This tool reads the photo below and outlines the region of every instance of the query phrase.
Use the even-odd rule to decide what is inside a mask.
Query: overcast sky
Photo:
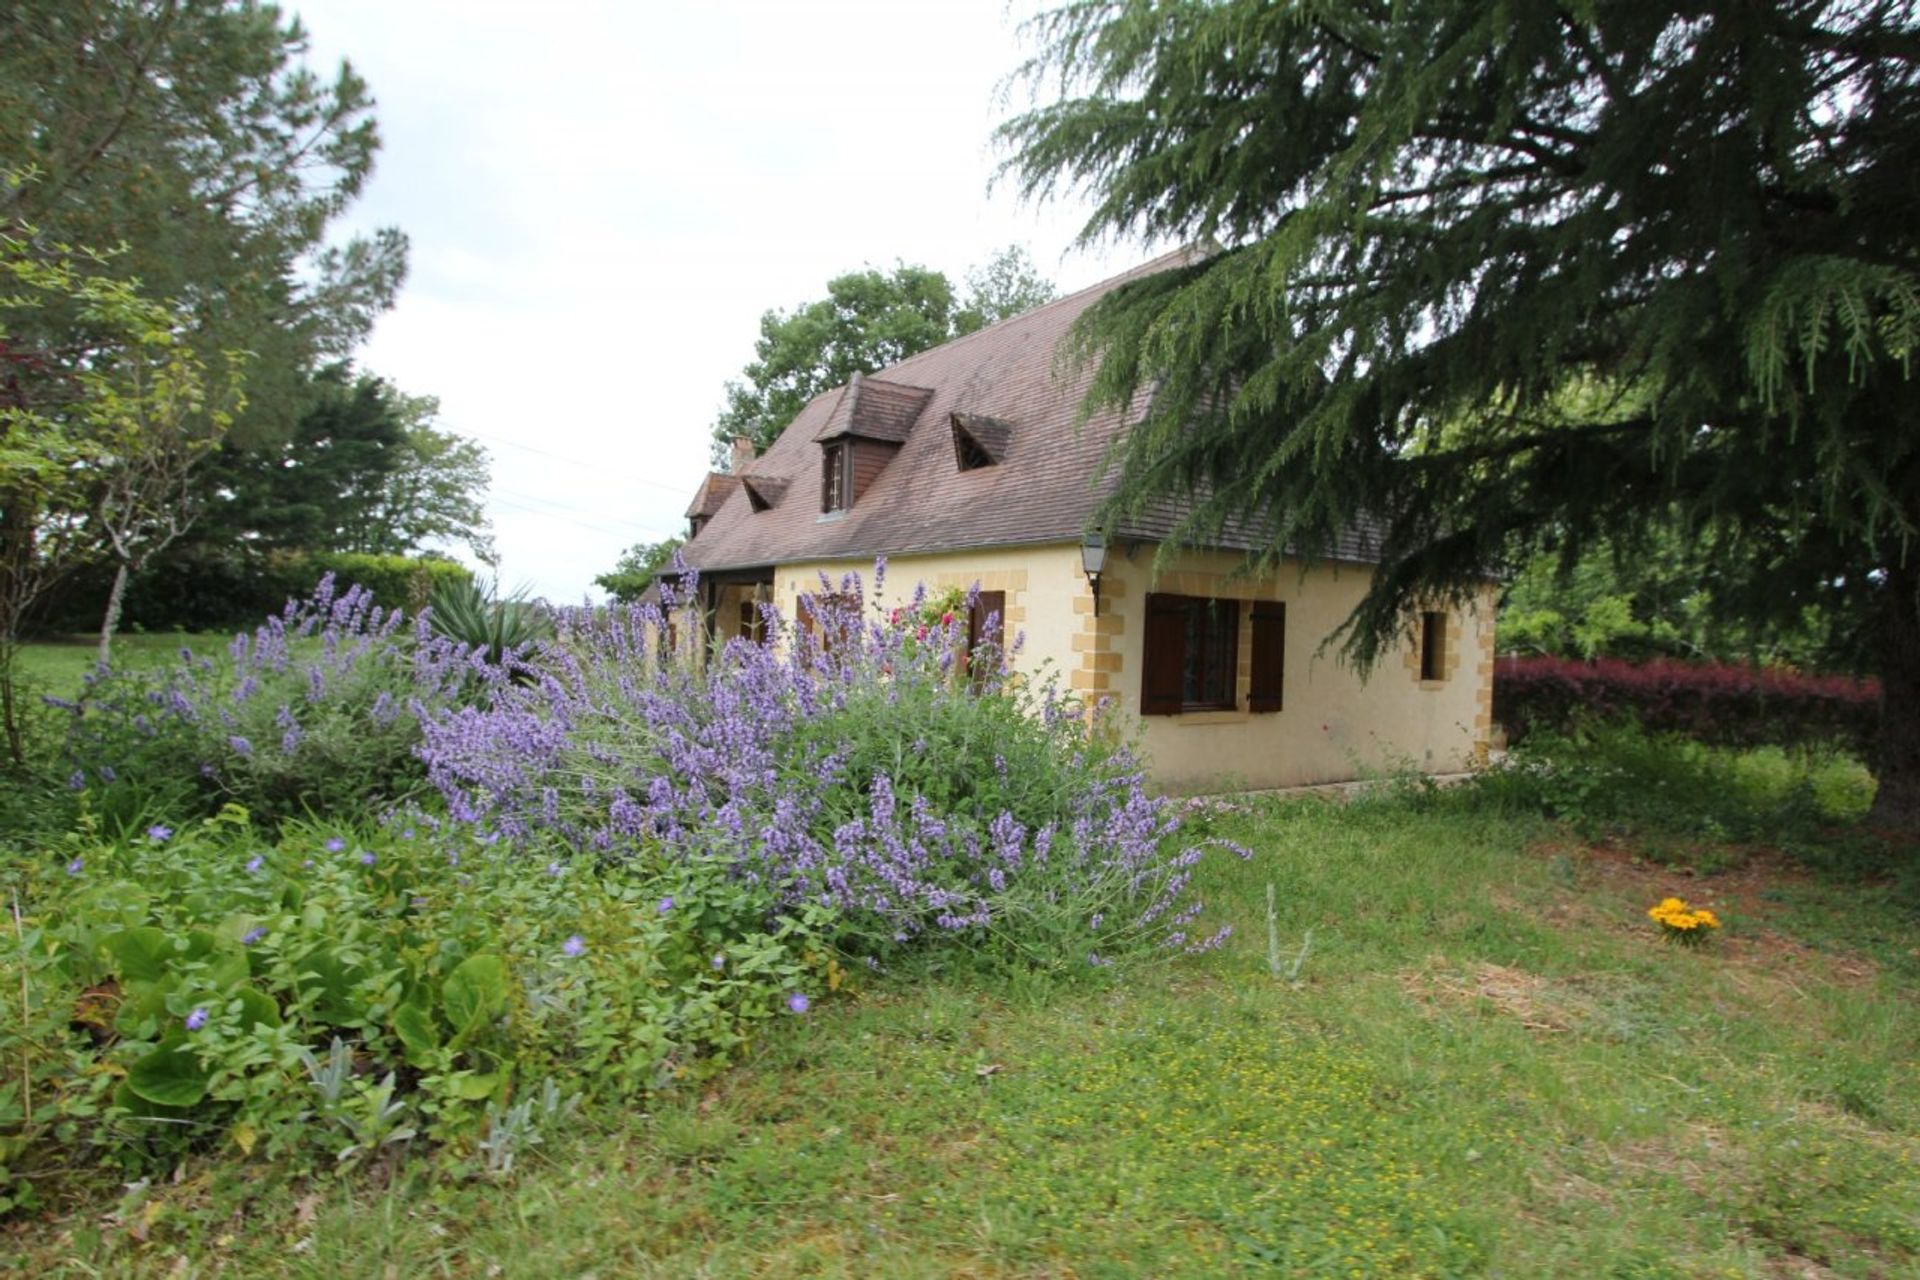
[[[1000,0],[728,0],[724,2],[295,0],[322,68],[346,56],[371,84],[384,143],[377,172],[346,226],[399,225],[412,239],[410,281],[362,354],[363,367],[443,403],[442,425],[479,439],[493,454],[492,512],[506,582],[558,600],[580,600],[626,546],[683,531],[683,512],[707,464],[709,431],[727,381],[750,359],[760,313],[820,297],[830,276],[868,264],[921,263],[959,278],[1004,245],[1021,242],[1064,291],[1090,284],[1147,256],[1140,247],[1068,252],[1080,223],[1077,208],[1025,206],[1011,190],[991,190],[993,125],[1008,112],[999,89],[1024,54],[1017,18]]]

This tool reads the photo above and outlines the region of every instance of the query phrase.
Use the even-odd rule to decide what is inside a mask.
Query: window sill
[[[1244,709],[1212,709],[1206,710],[1183,711],[1163,718],[1183,727],[1192,727],[1223,724],[1244,723],[1252,719],[1252,714]]]
[[[848,514],[845,508],[838,510],[820,513],[816,518],[816,522],[830,522],[842,520]]]
[[[1424,691],[1437,691],[1443,689],[1448,685],[1449,681],[1444,679],[1421,679],[1417,681],[1418,687]]]

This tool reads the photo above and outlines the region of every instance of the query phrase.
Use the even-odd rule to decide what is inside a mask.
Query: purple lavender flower
[[[796,992],[789,995],[784,1003],[791,1014],[800,1015],[807,1013],[810,1008],[810,999],[803,993]]]
[[[150,840],[156,843],[162,843],[170,839],[173,834],[173,829],[161,824],[156,824],[151,826],[146,830],[146,834]]]
[[[267,932],[266,927],[255,927],[243,935],[241,939],[243,945],[252,946],[264,938]]]
[[[673,909],[675,904],[672,895],[661,897],[657,906],[657,911],[661,914],[665,914],[669,912]]]
[[[565,955],[572,958],[576,958],[584,954],[586,947],[585,939],[580,935],[576,934],[568,937],[563,944],[562,950]]]
[[[722,953],[715,953],[711,958],[711,966],[714,970],[719,971],[724,970],[726,963],[726,956]]]
[[[374,866],[377,860],[375,853],[369,851],[361,853],[358,859],[361,865],[369,867]]]
[[[228,738],[228,745],[235,753],[243,757],[251,756],[253,749],[251,742],[244,736],[233,735]]]
[[[547,869],[547,875],[554,877],[560,877],[564,872],[564,868],[558,860],[549,862]]]
[[[75,878],[83,873],[85,865],[83,857],[75,856],[65,867],[66,874]]]
[[[324,848],[329,852],[336,853],[340,852],[345,848],[346,842],[343,838],[337,836],[328,839],[324,844]]]
[[[245,870],[251,874],[258,874],[264,867],[264,855],[254,854],[245,865]]]
[[[185,1021],[186,1029],[191,1032],[196,1032],[203,1028],[208,1020],[208,1012],[203,1005],[194,1009],[187,1017]]]
[[[110,785],[116,781],[117,777],[116,771],[109,765],[103,765],[98,770],[101,780],[105,783]]]
[[[75,770],[68,779],[68,786],[70,790],[78,792],[86,788],[86,776],[84,770]]]

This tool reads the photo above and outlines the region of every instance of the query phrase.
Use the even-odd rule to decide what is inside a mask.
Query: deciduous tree
[[[828,282],[828,296],[786,312],[768,311],[762,316],[754,361],[726,389],[727,404],[712,429],[714,465],[729,466],[732,439],[744,435],[764,450],[814,396],[850,381],[854,373],[870,373],[941,343],[1049,301],[1056,293],[1019,246],[1010,246],[968,275],[966,296],[960,299],[945,274],[918,266],[898,265],[890,275],[871,268],[841,275]]]

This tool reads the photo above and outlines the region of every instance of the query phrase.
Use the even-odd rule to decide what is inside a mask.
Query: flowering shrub
[[[1698,945],[1704,942],[1711,931],[1720,929],[1720,922],[1712,911],[1705,908],[1689,907],[1685,901],[1676,897],[1667,897],[1648,910],[1648,916],[1660,925],[1664,936],[1669,940],[1688,945]]]
[[[239,803],[261,818],[275,818],[388,804],[419,783],[423,771],[415,755],[421,709],[441,706],[500,677],[476,652],[431,633],[423,620],[382,608],[361,586],[338,592],[329,574],[309,599],[294,602],[253,632],[236,636],[223,657],[209,658],[183,648],[178,662],[154,672],[97,671],[75,703],[48,699],[72,713],[69,738],[73,788],[91,788],[108,811],[211,812],[225,802]]]
[[[635,859],[608,867],[583,858],[537,863],[455,832],[437,836],[400,818],[381,830],[287,825],[277,848],[260,843],[240,810],[186,827],[156,825],[120,843],[82,843],[17,868],[25,909],[23,945],[7,962],[8,990],[31,992],[26,1022],[0,1034],[11,1076],[0,1096],[0,1134],[42,1142],[64,1164],[82,1143],[134,1169],[169,1161],[185,1149],[227,1144],[245,1154],[356,1160],[420,1136],[502,1166],[539,1114],[558,1115],[569,1097],[623,1098],[679,1078],[701,1078],[735,1055],[759,1020],[805,1013],[807,997],[837,980],[803,916],[770,920],[766,898],[707,864]]]
[[[1550,657],[1502,658],[1495,665],[1495,714],[1514,743],[1540,729],[1565,732],[1579,716],[1600,719],[1633,718],[1651,732],[1675,732],[1715,746],[1750,746],[1827,741],[1862,752],[1872,744],[1878,730],[1880,690],[1877,681],[1803,674],[1783,669],[1660,660],[1637,664],[1607,658],[1591,663]]]
[[[672,867],[712,864],[788,909],[815,903],[834,910],[838,945],[874,959],[899,955],[934,937],[972,944],[979,953],[1044,965],[1098,966],[1142,950],[1205,950],[1226,936],[1195,932],[1201,904],[1189,898],[1192,867],[1205,847],[1176,848],[1177,814],[1146,791],[1142,770],[1125,751],[1104,743],[1072,700],[1004,678],[996,654],[972,654],[970,680],[958,679],[967,608],[943,609],[930,637],[858,608],[825,610],[812,631],[773,625],[768,643],[729,640],[700,663],[661,651],[667,616],[650,605],[561,614],[556,641],[534,659],[535,681],[493,686],[487,704],[423,711],[423,757],[455,823],[499,837],[534,857],[556,844],[593,850],[609,861],[659,858]],[[822,579],[822,596],[858,602],[863,584],[852,574],[836,586]],[[925,619],[927,599],[918,593],[903,616]],[[665,608],[697,599],[690,583]]]

